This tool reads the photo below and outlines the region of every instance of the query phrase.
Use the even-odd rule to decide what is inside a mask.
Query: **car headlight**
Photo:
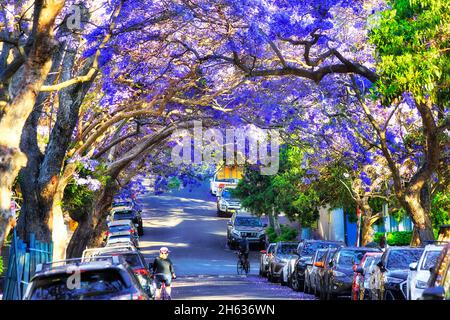
[[[335,278],[336,277],[346,277],[346,274],[342,272],[338,271],[334,271]]]
[[[404,280],[397,278],[387,276],[385,279],[386,282],[394,284],[398,284],[404,281]]]
[[[428,286],[427,282],[422,281],[418,280],[417,280],[416,284],[416,288],[419,289],[424,289],[428,288]]]
[[[240,232],[235,230],[233,230],[232,233],[234,235],[237,237],[240,237]]]
[[[224,200],[222,200],[221,203],[222,206],[228,206],[228,202]]]

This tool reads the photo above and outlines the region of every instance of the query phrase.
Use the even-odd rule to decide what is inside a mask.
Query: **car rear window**
[[[59,274],[36,279],[33,283],[30,296],[31,300],[74,300],[93,299],[100,296],[120,294],[122,292],[127,290],[127,285],[119,272],[114,269],[103,269],[105,270],[85,271],[80,273],[80,283],[78,287],[72,288],[69,289],[68,284],[71,279],[67,279],[73,274]]]
[[[405,250],[392,250],[389,254],[387,260],[386,269],[394,269],[405,270],[409,268],[409,264],[418,261],[422,255],[423,249],[409,249]]]
[[[132,202],[123,201],[121,202],[114,202],[112,205],[112,207],[127,206],[132,206]]]
[[[120,232],[129,231],[131,229],[130,226],[131,225],[122,225],[118,226],[111,226],[109,229],[109,230],[111,233]]]
[[[278,245],[277,252],[279,254],[291,254],[296,253],[296,250],[298,245],[296,244],[283,244],[279,246]]]
[[[132,211],[119,211],[114,213],[114,220],[132,220],[134,217],[134,212]]]

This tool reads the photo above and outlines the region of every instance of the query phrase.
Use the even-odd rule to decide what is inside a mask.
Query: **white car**
[[[430,275],[430,268],[433,268],[439,255],[443,248],[443,245],[426,245],[421,257],[418,262],[414,262],[409,265],[410,269],[407,280],[407,300],[416,300],[422,297],[423,291],[428,287],[427,285]]]

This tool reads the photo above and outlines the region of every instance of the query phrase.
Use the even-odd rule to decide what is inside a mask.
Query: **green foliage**
[[[411,92],[418,103],[423,103],[429,98],[431,103],[448,106],[448,101],[450,78],[450,21],[450,0],[392,0],[388,2],[391,9],[382,12],[376,28],[372,29],[370,39],[376,47],[378,56],[378,71],[380,78],[377,84],[377,89],[383,98],[388,103],[399,97],[405,92]]]
[[[387,244],[393,246],[406,246],[410,244],[411,239],[412,235],[412,231],[398,231],[394,232],[388,232],[387,235]],[[381,236],[385,236],[383,232],[377,232],[374,237],[374,241],[378,243],[380,243]]]
[[[181,184],[180,180],[176,177],[170,177],[168,180],[168,186],[170,190],[178,190],[180,188]]]
[[[3,259],[0,255],[0,275],[3,274],[4,270]]]
[[[437,233],[441,225],[450,224],[450,192],[438,192],[432,200],[431,207],[431,216],[432,220],[433,228]]]
[[[274,242],[285,241],[295,241],[297,238],[298,234],[298,230],[294,228],[292,228],[286,225],[280,225],[281,233],[279,236],[276,235],[275,230],[271,227],[266,228],[266,233],[270,243]]]

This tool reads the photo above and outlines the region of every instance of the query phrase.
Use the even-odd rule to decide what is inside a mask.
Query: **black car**
[[[334,253],[333,257],[326,267],[323,279],[322,293],[322,297],[324,297],[328,300],[335,299],[341,296],[351,297],[352,286],[354,271],[354,266],[359,264],[365,253],[370,252],[381,252],[381,249],[377,248],[359,247],[341,247]]]
[[[297,252],[299,257],[295,263],[294,269],[289,280],[290,287],[297,291],[304,290],[305,276],[305,272],[308,262],[311,263],[313,257],[318,249],[329,248],[329,247],[336,248],[346,245],[342,242],[322,240],[304,240],[298,247]]]
[[[379,267],[384,277],[384,293],[381,298],[384,300],[406,300],[407,279],[409,271],[409,266],[412,262],[418,262],[425,248],[409,247],[389,247],[383,254],[380,261],[376,267]]]
[[[291,259],[293,255],[297,254],[298,242],[277,242],[276,246],[272,255],[269,260],[269,266],[267,275],[269,282],[275,282],[279,280],[281,275],[281,271],[286,264]]]
[[[144,234],[143,225],[143,223],[141,215],[137,210],[132,209],[130,210],[114,210],[112,213],[112,219],[113,221],[122,220],[131,220],[136,226],[138,231],[138,235],[141,236]]]

